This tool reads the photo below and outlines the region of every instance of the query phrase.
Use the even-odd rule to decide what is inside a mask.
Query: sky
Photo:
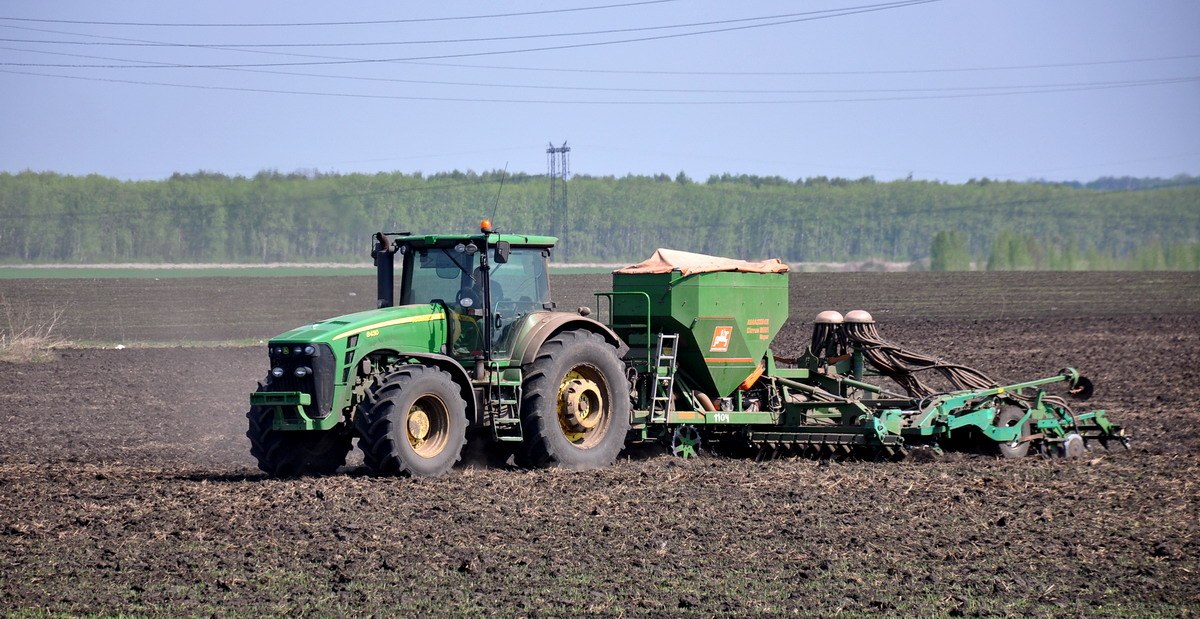
[[[1104,176],[1200,175],[1200,3],[1193,0],[842,0],[729,2],[714,0],[521,0],[509,2],[255,2],[61,1],[3,0],[0,14],[0,172],[40,171],[146,180],[202,170],[249,177],[261,170],[350,172],[492,170],[545,174],[548,143],[569,145],[571,175],[678,174],[702,180],[713,174],[914,178],[960,183],[972,178],[1089,180]]]

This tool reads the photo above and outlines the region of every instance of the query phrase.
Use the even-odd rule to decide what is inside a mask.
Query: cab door
[[[533,313],[553,309],[551,298],[548,273],[549,250],[542,248],[513,248],[506,263],[493,263],[490,274],[490,314],[493,326],[492,337],[494,358],[506,358],[511,354],[513,343],[519,333],[521,320]]]

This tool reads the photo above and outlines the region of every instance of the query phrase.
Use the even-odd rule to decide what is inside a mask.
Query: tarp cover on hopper
[[[789,270],[789,266],[775,258],[756,262],[713,256],[670,249],[658,248],[651,257],[644,261],[615,270],[614,273],[625,274],[650,274],[669,273],[678,269],[684,276],[700,273],[730,271],[752,273],[783,273]]]

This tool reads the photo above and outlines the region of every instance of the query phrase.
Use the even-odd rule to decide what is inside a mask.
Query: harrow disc
[[[1060,448],[1062,456],[1067,459],[1073,459],[1085,457],[1087,450],[1083,438],[1078,433],[1072,433],[1067,435]]]
[[[1018,458],[1025,457],[1029,451],[1030,445],[1028,438],[1030,434],[1030,425],[1026,421],[1021,427],[1018,439],[1010,443],[995,443],[995,447],[1004,458]],[[1014,426],[1019,424],[1025,413],[1019,406],[1008,404],[1001,408],[994,421],[994,425],[1001,428]]]

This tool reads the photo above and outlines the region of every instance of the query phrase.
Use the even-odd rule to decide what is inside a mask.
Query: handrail
[[[609,320],[606,324],[615,330],[618,325],[615,321],[615,316],[614,305],[615,301],[614,297],[622,295],[640,295],[645,303],[645,308],[644,321],[646,341],[646,358],[647,368],[650,367],[652,353],[650,349],[651,330],[650,309],[650,296],[645,291],[610,291],[608,292],[597,292],[593,294],[597,299],[597,304],[598,318],[602,319],[603,315],[599,298],[604,297],[608,298],[609,316]],[[623,323],[627,325],[632,325],[637,323]]]

